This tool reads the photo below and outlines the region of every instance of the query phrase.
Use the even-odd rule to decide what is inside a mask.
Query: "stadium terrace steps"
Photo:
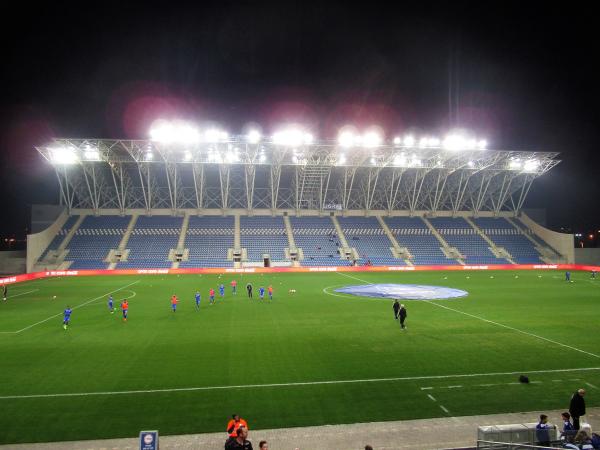
[[[376,217],[339,217],[338,222],[342,231],[357,256],[355,259],[358,265],[405,265],[403,260],[395,257],[392,251],[394,247],[392,243]]]
[[[234,236],[235,220],[234,216],[190,216],[189,218],[184,247],[189,251],[187,260],[179,263],[179,268],[212,267],[233,267],[233,261],[228,258],[229,250],[234,247]]]
[[[348,248],[349,246],[346,238],[344,235],[342,228],[341,229],[338,219],[334,216],[330,216],[331,220],[337,232],[339,239],[340,242],[344,248]]]
[[[347,265],[352,264],[348,261],[342,259],[342,253],[341,243],[338,237],[334,224],[329,217],[308,216],[302,217],[297,217],[291,216],[289,218],[293,233],[295,242],[299,252],[301,263],[304,266],[330,266]]]
[[[543,260],[550,263],[554,263],[564,258],[560,253],[540,236],[533,231],[521,217],[519,217],[511,220],[535,245]]]
[[[85,215],[80,215],[82,216],[79,216],[74,224],[62,241],[58,248],[59,251],[62,250],[66,249],[75,234],[82,224],[86,217]]]
[[[488,245],[488,242],[462,217],[450,218],[452,217],[435,217],[428,220],[439,232],[450,246],[457,249],[463,257],[464,264],[474,265],[497,264],[506,264],[507,260],[503,258],[498,258],[492,251]]]
[[[464,220],[485,240],[489,245],[490,251],[498,258],[503,258],[507,260],[510,264],[515,264],[510,254],[507,250],[502,247],[497,246],[485,233],[474,221],[467,217],[464,217]]]
[[[383,229],[388,237],[393,247],[392,249],[392,253],[395,258],[402,259],[406,265],[412,266],[414,264],[410,261],[412,257],[408,248],[400,246],[389,228],[381,216],[377,216],[377,221],[378,219],[380,225]]]
[[[456,260],[459,264],[464,265],[465,263],[463,259],[463,256],[458,249],[448,244],[448,243],[431,222],[425,217],[421,217],[421,219],[431,231],[433,235],[442,245],[441,250],[447,258]]]
[[[265,255],[269,255],[270,261],[275,262],[281,262],[286,261],[285,250],[289,245],[287,234],[282,216],[242,216],[240,219],[240,235],[241,247],[246,250],[246,260],[253,263],[262,262]]]
[[[127,247],[127,244],[139,216],[140,215],[132,215],[131,219],[118,247],[118,250],[124,251]]]
[[[41,255],[37,261],[42,262],[51,263],[56,261],[57,257],[60,252],[58,250],[65,238],[78,221],[80,218],[80,216],[69,216],[52,240],[48,246]]]

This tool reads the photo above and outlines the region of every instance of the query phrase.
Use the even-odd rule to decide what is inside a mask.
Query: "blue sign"
[[[140,431],[140,450],[159,450],[159,435],[158,431]]]

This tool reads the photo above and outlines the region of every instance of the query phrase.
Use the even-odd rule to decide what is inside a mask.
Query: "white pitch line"
[[[389,382],[423,380],[478,377],[529,374],[600,370],[600,366],[591,368],[559,369],[510,372],[480,373],[469,374],[439,375],[404,377],[398,377],[367,379],[337,380],[260,384],[238,385],[207,386],[176,388],[171,388],[140,390],[116,391],[104,391],[72,393],[37,394],[0,396],[0,400],[11,399],[40,398],[67,397],[94,396],[121,395],[146,394],[159,393],[201,391],[238,389],[286,387],[321,385],[349,384],[366,383]]]
[[[447,386],[448,389],[462,388],[464,386],[460,385],[450,385],[452,386]]]
[[[440,407],[445,413],[450,414],[449,410],[445,407],[443,405],[439,405]]]
[[[585,384],[595,389],[599,389],[598,387],[588,382],[585,383]]]
[[[127,285],[89,300],[83,303],[72,308],[74,310],[84,306],[90,303],[106,296],[124,289],[132,285],[140,282],[140,280],[131,283]],[[59,313],[40,321],[19,330],[11,332],[17,334],[27,330],[38,325],[53,319],[63,314],[64,313]]]
[[[436,401],[437,401],[431,394],[427,394],[427,395],[431,400],[435,402]]]
[[[419,389],[424,390],[431,390],[434,388],[432,387],[422,387]]]
[[[422,300],[425,302],[432,305],[452,311],[461,314],[498,326],[501,327],[542,340],[549,342],[556,345],[583,353],[596,358],[600,359],[600,355],[595,354],[569,345],[558,342],[548,338],[525,331],[500,323],[472,314],[452,308],[433,302],[429,300]]]
[[[7,297],[7,301],[8,300],[12,298],[31,293],[39,291],[39,289],[35,289],[33,290],[32,290],[20,293],[13,295]]]

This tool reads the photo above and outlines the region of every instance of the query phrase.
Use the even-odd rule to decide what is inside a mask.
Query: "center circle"
[[[458,298],[467,296],[468,292],[463,290],[440,286],[436,286],[409,284],[369,284],[367,285],[353,285],[335,289],[335,292],[365,297],[384,298],[408,300],[429,300]]]

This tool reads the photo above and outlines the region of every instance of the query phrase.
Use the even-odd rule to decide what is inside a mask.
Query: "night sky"
[[[32,147],[53,137],[146,138],[151,121],[159,117],[217,121],[234,134],[249,122],[256,122],[269,132],[281,122],[295,121],[307,124],[320,139],[334,139],[341,124],[382,125],[388,137],[407,131],[441,135],[455,125],[487,138],[491,148],[559,151],[563,162],[535,183],[525,206],[547,208],[550,228],[568,228],[575,232],[600,231],[599,183],[600,157],[596,147],[599,136],[597,105],[600,98],[600,81],[595,65],[600,54],[594,12],[581,6],[498,2],[494,7],[485,2],[436,4],[429,2],[423,10],[367,2],[351,7],[344,4],[259,4],[220,2],[191,9],[164,2],[155,8],[103,3],[95,9],[79,4],[70,8],[55,2],[48,6],[24,5],[4,17],[0,121],[0,194],[4,201],[0,223],[0,236],[24,237],[31,203],[57,203],[58,193],[55,174]]]

